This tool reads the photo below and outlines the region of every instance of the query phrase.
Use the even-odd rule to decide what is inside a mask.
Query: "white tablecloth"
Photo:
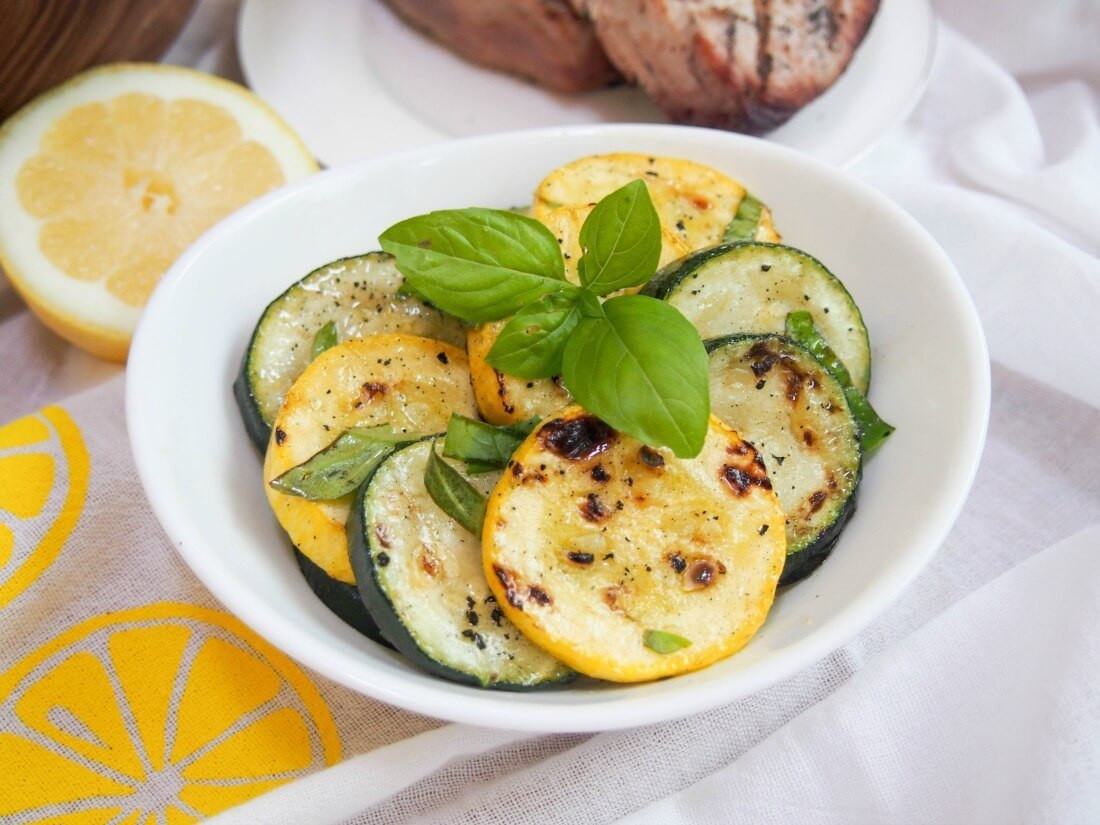
[[[914,113],[853,169],[907,208],[947,249],[976,301],[993,358],[993,401],[988,442],[974,488],[958,522],[931,565],[888,612],[846,646],[785,683],[714,712],[669,724],[592,736],[541,736],[450,725],[423,732],[424,720],[395,721],[386,744],[224,813],[219,821],[239,823],[558,822],[858,822],[913,823],[1100,822],[1100,343],[1100,5],[1094,0],[940,2],[941,27],[936,62],[926,94]],[[118,371],[64,345],[39,325],[0,280],[0,351],[5,352],[0,422],[111,379]],[[233,76],[234,0],[205,0],[168,59]]]

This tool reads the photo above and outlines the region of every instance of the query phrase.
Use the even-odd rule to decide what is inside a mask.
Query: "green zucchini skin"
[[[768,469],[771,481],[786,515],[787,554],[780,585],[788,585],[812,573],[830,553],[855,509],[856,497],[862,476],[862,455],[857,422],[849,406],[843,386],[800,344],[779,335],[734,335],[705,342],[710,358],[711,411],[758,449]]]
[[[871,379],[871,359],[869,338],[860,311],[848,290],[819,260],[798,249],[780,244],[741,241],[714,245],[669,264],[652,278],[642,293],[671,303],[695,325],[704,339],[743,333],[784,334],[786,315],[793,310],[809,310],[826,340],[847,365],[855,386],[866,395]]]
[[[309,363],[314,335],[326,324],[334,321],[340,342],[379,333],[406,333],[439,340],[464,348],[466,332],[461,322],[402,290],[404,282],[391,256],[379,251],[335,260],[316,269],[286,289],[265,308],[250,337],[233,389],[247,434],[261,452],[267,449],[271,425],[287,390]]]
[[[347,524],[350,558],[362,599],[386,639],[416,667],[447,680],[479,687],[510,691],[524,691],[552,688],[565,684],[576,677],[576,673],[558,662],[548,678],[535,681],[510,681],[505,678],[496,679],[455,667],[436,656],[430,655],[404,621],[382,581],[382,568],[392,563],[397,554],[414,552],[416,548],[403,547],[392,536],[388,546],[382,546],[376,524],[371,517],[372,484],[387,482],[388,469],[394,462],[403,460],[401,454],[410,449],[433,448],[440,436],[432,436],[396,451],[378,466],[374,474],[360,489],[356,495]],[[480,613],[479,624],[484,628],[490,627],[491,595],[489,600],[476,598],[469,608]],[[490,594],[480,569],[480,545],[477,563],[481,583],[471,582],[471,586]],[[459,627],[457,616],[455,625],[442,631],[457,633],[473,628]],[[423,600],[442,600],[438,594],[426,592],[420,595]],[[518,639],[524,638],[507,620],[498,616]],[[533,647],[524,639],[521,644]],[[439,510],[439,517],[446,518]]]
[[[307,557],[295,548],[294,553],[301,572],[310,588],[323,604],[347,624],[374,641],[392,649],[392,645],[385,639],[373,618],[367,610],[356,586],[333,579]]]

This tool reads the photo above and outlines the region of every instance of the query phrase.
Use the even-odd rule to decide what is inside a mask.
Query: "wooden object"
[[[87,68],[101,64],[122,61],[156,61],[171,44],[190,15],[196,0],[0,0],[0,122],[32,98]]]

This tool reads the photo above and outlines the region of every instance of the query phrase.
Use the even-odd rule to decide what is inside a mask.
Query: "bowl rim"
[[[152,510],[177,551],[213,596],[257,633],[301,664],[351,689],[406,710],[456,722],[537,732],[597,732],[673,720],[726,705],[787,679],[841,647],[890,606],[936,553],[965,503],[980,462],[988,425],[991,377],[987,345],[976,308],[952,262],[930,233],[902,208],[866,182],[841,169],[761,139],[700,128],[673,125],[601,124],[511,131],[411,149],[320,172],[271,192],[242,208],[211,228],[172,265],[152,294],[135,333],[125,379],[125,413],[133,459]],[[163,468],[158,464],[153,416],[145,415],[147,377],[159,369],[152,350],[159,319],[171,312],[173,294],[208,248],[222,243],[240,227],[273,208],[338,178],[369,176],[375,169],[424,161],[471,147],[507,146],[513,142],[614,137],[617,133],[635,139],[652,135],[654,140],[683,139],[685,154],[696,141],[726,143],[731,147],[751,145],[753,152],[771,154],[796,173],[803,168],[834,182],[905,225],[913,240],[937,261],[943,286],[952,292],[957,309],[967,318],[967,372],[971,389],[968,416],[959,420],[969,454],[945,471],[936,511],[923,526],[909,553],[900,556],[878,576],[876,581],[808,635],[767,656],[767,666],[753,666],[737,674],[736,685],[700,683],[683,687],[684,702],[671,703],[664,691],[634,697],[620,706],[606,699],[567,705],[539,702],[537,693],[525,693],[522,701],[507,701],[508,693],[469,688],[469,692],[456,692],[452,683],[442,683],[444,689],[397,674],[363,672],[373,664],[325,646],[254,591],[231,588],[220,574],[217,552],[173,504],[173,486],[162,479]]]

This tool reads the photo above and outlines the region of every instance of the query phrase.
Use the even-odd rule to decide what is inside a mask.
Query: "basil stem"
[[[762,212],[762,203],[754,196],[746,192],[733,219],[727,226],[722,239],[724,243],[740,241],[752,241]]]
[[[535,419],[516,425],[498,427],[460,415],[452,413],[448,426],[444,448],[444,456],[459,459],[467,463],[471,473],[482,472],[492,469],[503,469],[515,451],[537,423]]]
[[[334,346],[338,343],[338,331],[335,321],[329,321],[320,328],[314,337],[311,348],[311,361],[328,349]]]
[[[395,448],[399,442],[410,440],[410,436],[397,436],[387,428],[360,428],[349,429],[328,446],[303,463],[287,471],[271,481],[269,486],[283,493],[301,497],[313,501],[324,501],[337,499],[354,491]]]
[[[660,654],[669,654],[691,645],[690,640],[670,632],[658,630],[647,630],[642,641],[646,647]]]
[[[881,418],[866,398],[853,384],[848,370],[817,329],[809,311],[797,311],[787,315],[785,335],[807,349],[838,382],[842,387],[859,430],[862,450],[867,454],[877,448],[896,429]]]
[[[485,514],[486,500],[459,472],[439,456],[434,447],[434,442],[430,448],[428,461],[424,477],[425,488],[434,502],[449,516],[474,535],[480,538]]]

